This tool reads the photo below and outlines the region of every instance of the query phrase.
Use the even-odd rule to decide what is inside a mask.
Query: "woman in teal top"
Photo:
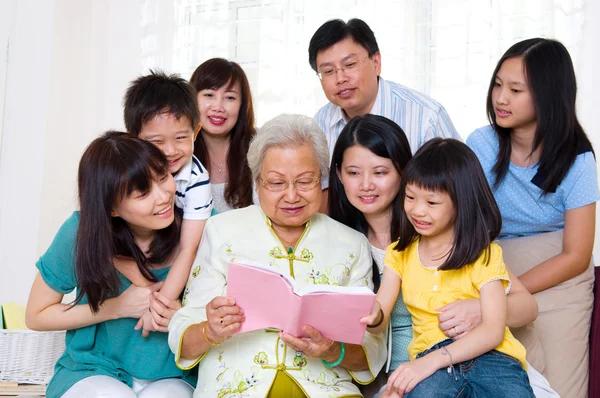
[[[34,281],[27,307],[27,325],[34,330],[67,330],[66,349],[57,362],[54,375],[47,389],[47,397],[167,397],[192,397],[194,378],[177,367],[167,343],[167,326],[174,312],[180,307],[177,302],[171,302],[157,292],[168,272],[170,263],[176,254],[181,219],[174,211],[175,182],[168,171],[168,163],[161,151],[153,145],[121,132],[108,132],[91,143],[80,161],[78,179],[80,211],[75,213],[63,224],[49,248],[36,264],[39,272]],[[144,339],[136,321],[151,305],[160,315],[153,320],[158,331]],[[149,287],[136,287],[120,273],[123,267],[136,266],[139,272],[154,284]],[[63,295],[76,289],[77,295],[73,303],[62,304]]]

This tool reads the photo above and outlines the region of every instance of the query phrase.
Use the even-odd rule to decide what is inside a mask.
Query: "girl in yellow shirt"
[[[507,302],[505,296],[510,289],[510,280],[503,261],[500,247],[493,242],[501,228],[501,216],[481,167],[474,153],[464,144],[456,140],[435,138],[423,145],[403,171],[399,194],[404,198],[399,240],[387,248],[383,278],[373,313],[362,319],[375,333],[385,328],[400,291],[413,320],[413,338],[407,350],[411,361],[400,366],[392,373],[382,397],[534,397],[526,372],[525,349],[511,334],[506,325]],[[455,329],[454,338],[448,338],[439,327],[437,309],[460,299],[480,299],[482,311],[482,323],[467,334]]]

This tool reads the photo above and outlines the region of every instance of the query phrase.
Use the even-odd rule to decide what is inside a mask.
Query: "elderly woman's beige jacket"
[[[350,373],[342,367],[330,368],[324,366],[320,359],[307,357],[287,346],[279,337],[277,331],[263,330],[239,334],[211,349],[200,358],[183,359],[180,354],[182,337],[189,327],[206,320],[205,306],[216,296],[226,295],[227,263],[234,258],[247,259],[268,264],[294,277],[300,287],[309,284],[322,284],[372,287],[372,260],[368,242],[363,235],[321,214],[312,217],[296,246],[294,253],[290,255],[273,231],[269,220],[257,205],[220,214],[207,220],[202,241],[184,294],[184,307],[175,314],[169,326],[169,344],[179,366],[184,369],[199,365],[198,385],[193,397],[266,397],[278,370],[284,371],[296,381],[309,397],[340,397],[359,394],[357,387],[351,382],[353,377],[360,384],[370,383],[386,361],[386,349],[383,336],[365,333],[362,345],[367,357],[370,370]]]

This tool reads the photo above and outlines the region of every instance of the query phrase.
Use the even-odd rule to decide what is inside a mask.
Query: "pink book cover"
[[[376,295],[366,287],[349,287],[322,285],[310,285],[298,290],[292,278],[267,265],[249,262],[230,262],[228,267],[227,288],[227,295],[236,299],[236,304],[243,309],[246,318],[238,333],[268,328],[276,328],[298,337],[308,337],[302,333],[301,328],[306,325],[312,326],[329,339],[352,344],[362,344],[366,325],[359,323],[360,318],[370,314]]]

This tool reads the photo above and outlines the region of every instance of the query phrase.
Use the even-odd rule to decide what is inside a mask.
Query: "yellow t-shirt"
[[[456,300],[467,299],[480,299],[480,287],[491,281],[502,280],[507,295],[510,289],[510,281],[507,270],[503,261],[501,248],[495,243],[491,243],[489,263],[485,265],[485,252],[473,263],[456,270],[443,271],[423,266],[418,258],[418,240],[401,252],[394,250],[395,242],[387,248],[384,261],[385,265],[397,273],[402,280],[402,294],[407,308],[412,315],[413,329],[413,337],[408,347],[408,353],[412,361],[416,358],[417,354],[448,338],[439,327],[438,318],[439,312],[435,310]],[[513,336],[505,326],[504,341],[495,349],[520,361],[526,370],[526,351],[522,344]]]

